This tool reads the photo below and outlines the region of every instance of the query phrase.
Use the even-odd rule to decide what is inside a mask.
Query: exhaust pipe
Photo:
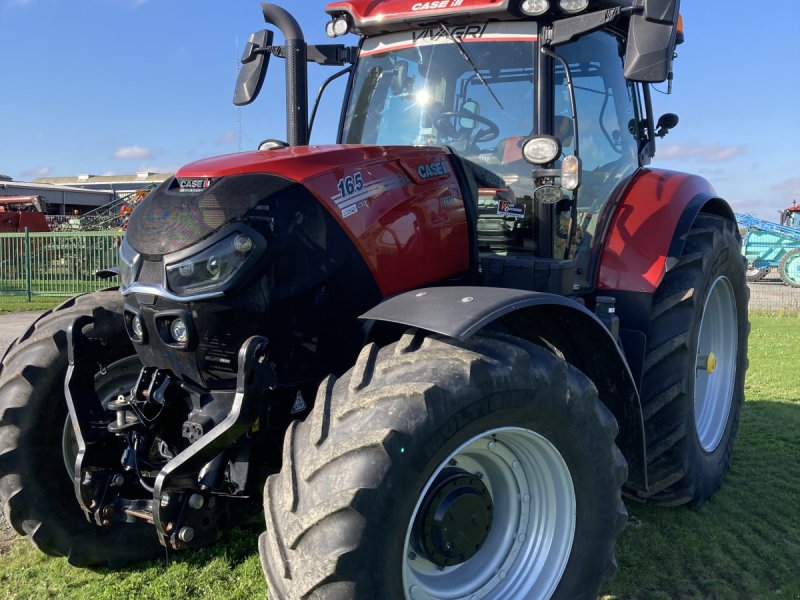
[[[266,22],[278,28],[282,33],[285,39],[286,57],[286,97],[287,141],[290,146],[308,145],[308,137],[307,51],[303,33],[300,26],[293,16],[284,9],[274,4],[262,3],[262,11]]]

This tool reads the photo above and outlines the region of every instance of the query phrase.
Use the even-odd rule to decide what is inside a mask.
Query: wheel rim
[[[501,599],[548,598],[554,592],[563,574],[572,549],[576,517],[576,496],[568,467],[558,450],[544,437],[528,429],[516,428],[499,428],[480,434],[465,443],[440,464],[427,483],[414,510],[406,535],[403,558],[403,581],[406,597],[414,599],[496,598]],[[420,545],[419,533],[425,506],[437,492],[437,483],[453,469],[474,475],[491,497],[490,527],[481,544],[465,561],[444,567]],[[483,498],[482,489],[476,488],[474,496]],[[482,499],[474,501],[473,506],[482,506]],[[481,524],[487,520],[481,517],[477,519]]]
[[[732,285],[726,277],[718,277],[712,284],[705,303],[699,332],[697,348],[694,409],[696,430],[702,448],[709,453],[716,449],[723,438],[731,408],[738,350],[738,328],[736,302]]]
[[[749,265],[746,269],[746,276],[749,278],[754,278],[759,276],[766,270],[764,269],[753,265]]]
[[[791,285],[800,286],[800,252],[796,252],[784,259],[783,268],[785,277]]]
[[[121,394],[129,394],[136,382],[141,369],[141,362],[136,355],[119,360],[113,363],[95,375],[95,389],[104,408],[112,400]],[[74,472],[78,451],[78,445],[69,415],[67,415],[62,433],[62,453],[65,469],[71,480],[74,480]]]

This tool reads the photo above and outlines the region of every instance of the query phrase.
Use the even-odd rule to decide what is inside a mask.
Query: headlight
[[[228,236],[206,249],[191,257],[176,263],[166,265],[166,273],[167,287],[173,292],[179,295],[188,295],[220,288],[229,282],[240,270],[247,260],[255,246],[253,239],[243,233],[235,233]]]
[[[531,16],[537,16],[543,14],[549,10],[550,6],[548,0],[523,0],[520,6],[520,10],[526,15]]]
[[[588,6],[588,0],[559,0],[559,5],[562,10],[568,13],[576,13],[585,10]]]
[[[523,156],[528,162],[539,165],[546,164],[555,160],[561,154],[561,146],[559,140],[552,136],[540,135],[527,139],[524,143],[522,148]]]
[[[123,290],[131,285],[135,281],[138,271],[140,256],[130,245],[126,237],[124,237],[119,249],[119,262],[121,286]]]

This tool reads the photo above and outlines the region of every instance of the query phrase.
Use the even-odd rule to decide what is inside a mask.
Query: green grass
[[[800,371],[795,363],[800,345],[800,318],[752,317],[750,361],[742,419],[732,467],[721,490],[699,510],[656,508],[629,502],[630,524],[621,536],[617,551],[619,566],[617,577],[602,590],[606,598],[647,600],[800,598]],[[145,599],[264,598],[265,590],[256,549],[260,521],[227,534],[215,547],[171,557],[169,564],[164,560],[137,565],[121,571],[73,569],[62,558],[46,558],[22,540],[15,542],[0,564],[0,598],[40,598]]]
[[[30,302],[27,301],[26,296],[22,295],[0,295],[0,314],[16,312],[31,311],[41,312],[48,309],[54,308],[66,300],[69,296],[33,296]]]
[[[731,469],[720,491],[700,509],[695,511],[684,508],[664,509],[628,502],[630,521],[617,546],[619,570],[616,578],[604,590],[609,597],[647,600],[676,599],[800,598],[800,371],[796,362],[800,354],[800,319],[753,316],[749,352],[750,366],[746,382],[746,397]]]

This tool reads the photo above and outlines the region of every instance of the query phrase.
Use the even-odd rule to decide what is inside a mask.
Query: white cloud
[[[39,177],[46,177],[51,171],[51,167],[37,167],[24,171],[22,174],[23,178],[27,179],[31,179]]]
[[[153,154],[151,150],[137,145],[125,146],[117,148],[114,153],[113,157],[120,160],[135,159],[145,159],[150,158]]]
[[[721,162],[730,160],[742,154],[744,149],[742,145],[732,146],[725,146],[717,144],[709,144],[687,145],[674,144],[658,148],[657,153],[657,157],[661,159],[671,160],[688,159],[697,159],[703,162]]]
[[[784,191],[789,193],[789,195],[800,196],[800,177],[794,177],[785,180],[776,184],[771,186],[770,189],[780,191]]]

